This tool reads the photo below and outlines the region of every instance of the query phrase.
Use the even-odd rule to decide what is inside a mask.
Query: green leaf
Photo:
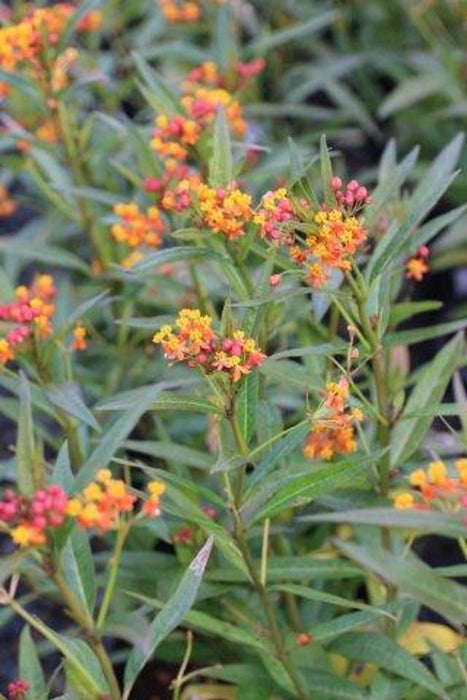
[[[335,197],[331,186],[332,174],[332,166],[326,139],[326,137],[323,133],[320,138],[320,155],[321,177],[321,182],[326,203],[330,204],[335,203]]]
[[[407,415],[429,406],[438,404],[441,400],[452,375],[462,354],[464,343],[463,335],[459,334],[448,343],[444,347],[424,370],[409,398],[400,417],[391,434],[391,463],[395,466],[399,466],[416,451],[430,425],[432,420],[430,416],[423,416],[408,418]]]
[[[171,460],[182,463],[187,466],[205,470],[209,470],[214,462],[213,457],[208,453],[189,447],[172,442],[152,441],[145,441],[129,440],[124,443],[124,447],[129,451],[152,456],[164,460]]]
[[[269,50],[304,37],[311,37],[312,34],[319,32],[334,22],[338,15],[336,11],[332,10],[323,13],[305,22],[297,23],[291,27],[285,29],[272,32],[251,42],[247,45],[245,50],[248,56],[255,57],[259,54]]]
[[[254,520],[257,521],[277,514],[288,508],[299,507],[324,494],[346,486],[362,485],[366,484],[366,473],[376,457],[366,457],[357,456],[337,461],[330,464],[315,466],[310,465],[310,473],[295,479],[290,483],[281,488],[271,490],[272,496],[263,508],[258,513],[253,507]],[[249,499],[241,507],[250,513]]]
[[[423,687],[443,698],[447,698],[442,686],[433,675],[425,666],[389,637],[373,632],[357,632],[346,634],[334,642],[331,648],[333,652],[354,660],[366,663],[374,663],[379,668],[385,669],[396,675],[409,679],[418,686]]]
[[[29,625],[25,625],[22,630],[20,637],[19,648],[19,677],[28,682],[30,687],[28,694],[35,700],[46,700],[47,696],[47,688],[43,672],[35,644],[32,638]]]
[[[388,333],[383,340],[383,345],[388,348],[401,345],[408,345],[413,344],[452,333],[467,328],[467,319],[460,319],[462,320],[448,322],[440,324],[431,325],[425,328],[419,328]]]
[[[88,266],[77,256],[72,253],[55,246],[51,246],[26,239],[20,236],[17,237],[2,237],[0,240],[0,252],[11,256],[30,261],[46,263],[54,267],[61,267],[72,270],[76,270],[88,275],[89,270]]]
[[[93,478],[98,469],[106,466],[126,439],[144,413],[149,410],[157,395],[161,390],[160,384],[156,384],[143,389],[139,396],[139,401],[126,410],[110,427],[101,437],[99,443],[83,465],[76,478],[75,483],[75,491],[78,491],[85,487]]]
[[[350,578],[362,578],[365,571],[341,559],[321,559],[308,556],[271,556],[268,560],[268,583],[279,582],[318,580],[338,580]],[[209,581],[235,582],[245,582],[245,577],[240,570],[232,568],[218,568],[206,576]]]
[[[131,54],[137,69],[148,89],[147,92],[155,98],[156,102],[155,109],[161,113],[169,115],[173,115],[181,113],[179,102],[173,93],[171,92],[162,79],[149,65],[141,55],[134,51]]]
[[[460,585],[439,576],[428,566],[417,559],[414,555],[410,555],[403,559],[394,555],[387,551],[366,548],[356,544],[339,540],[334,540],[336,545],[344,554],[384,580],[397,586],[402,594],[407,595],[439,613],[447,619],[456,627],[467,622],[467,591]]]
[[[20,402],[18,418],[16,452],[17,477],[18,481],[19,491],[24,494],[30,496],[33,494],[35,488],[34,475],[34,467],[37,457],[34,435],[30,391],[29,383],[25,375],[21,371],[19,379],[19,396]]]
[[[209,249],[192,246],[179,246],[165,249],[146,255],[143,260],[125,273],[129,276],[136,275],[156,267],[170,263],[183,261],[188,262],[208,262],[213,261],[231,265],[231,261],[225,256],[223,256]]]
[[[375,225],[382,210],[386,208],[393,197],[398,194],[400,188],[407,178],[415,164],[419,153],[419,148],[415,147],[400,163],[392,169],[388,174],[372,192],[372,203],[365,211],[365,223],[370,229]]]
[[[80,390],[77,384],[73,382],[65,382],[61,384],[48,387],[43,391],[52,404],[65,411],[66,413],[99,432],[101,429],[99,424],[92,413],[85,404],[81,396]]]
[[[102,673],[99,663],[88,645],[81,640],[62,635],[55,632],[37,617],[31,618],[31,622],[34,622],[34,627],[50,642],[60,651],[75,676],[80,681],[82,691],[87,693],[86,697],[90,700],[96,700],[108,692],[107,685]]]
[[[204,633],[218,637],[223,640],[229,641],[242,647],[249,647],[255,650],[268,652],[270,650],[266,642],[262,640],[259,636],[246,629],[234,626],[233,624],[218,619],[213,616],[200,611],[190,610],[184,617],[185,622],[189,627]],[[155,599],[148,598],[138,594],[129,594],[133,597],[141,601],[150,606],[158,609],[163,608],[163,603]]]
[[[394,619],[394,616],[389,613],[385,610],[380,610],[369,605],[348,599],[316,589],[309,588],[304,586],[293,584],[272,585],[269,590],[276,590],[289,593],[295,596],[340,607],[370,611],[374,614],[380,615]]]
[[[124,680],[124,700],[128,698],[134,683],[141,670],[153,654],[158,645],[175,629],[182,623],[196,599],[197,594],[212,548],[213,540],[209,539],[193,560],[181,580],[176,590],[172,595],[162,610],[155,618],[151,625],[147,634],[140,647],[134,648],[129,657],[125,667]]]
[[[60,40],[57,47],[57,53],[61,53],[68,45],[72,35],[79,23],[86,13],[95,8],[101,6],[103,0],[83,0],[71,15],[66,24],[62,33],[61,32]]]
[[[84,531],[75,528],[71,533],[66,542],[61,554],[62,569],[68,585],[79,601],[88,611],[92,615],[95,603],[96,593],[94,562],[88,536]]]
[[[394,303],[391,308],[390,312],[389,325],[391,326],[395,326],[412,317],[419,314],[440,309],[443,305],[442,301],[430,300],[425,301],[419,301]]]
[[[236,398],[236,413],[239,427],[245,442],[248,445],[254,433],[258,406],[259,394],[259,375],[257,371],[254,371],[243,378],[239,392]]]
[[[378,243],[374,251],[367,269],[367,277],[371,281],[377,277],[387,266],[396,261],[398,257],[410,243],[413,232],[419,224],[441,197],[456,175],[453,171],[461,151],[464,139],[463,135],[459,133],[438,156],[429,169],[422,181],[417,187],[410,200],[405,218],[400,225],[396,223],[388,230]]]
[[[352,510],[306,516],[299,520],[306,522],[328,522],[376,525],[374,526],[417,530],[421,532],[436,533],[453,537],[467,537],[467,525],[462,521],[462,517],[434,511],[427,512],[414,510],[399,510],[392,508],[363,508],[365,509]]]
[[[225,112],[222,108],[217,111],[216,119],[214,123],[212,139],[212,154],[209,163],[209,183],[214,187],[224,187],[231,183],[233,179],[233,166],[232,151],[229,127]]]
[[[415,104],[426,97],[442,91],[445,85],[445,75],[440,72],[436,73],[431,70],[428,73],[416,75],[400,82],[397,86],[382,102],[379,108],[378,113],[381,118],[387,118],[393,113],[411,106]]]
[[[279,461],[288,455],[300,445],[302,445],[303,441],[309,430],[309,424],[308,422],[298,424],[289,430],[283,437],[279,438],[273,446],[262,459],[254,471],[248,478],[248,488],[245,497],[248,498],[254,493],[253,487],[261,482],[274,468]]]
[[[323,671],[308,670],[303,669],[302,671],[310,688],[317,698],[329,700],[366,700],[368,697],[367,693],[356,685],[347,680]]]

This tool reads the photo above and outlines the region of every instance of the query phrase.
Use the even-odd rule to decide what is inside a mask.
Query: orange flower
[[[0,218],[6,218],[12,215],[17,209],[17,202],[9,195],[8,191],[4,186],[0,185]]]
[[[124,481],[112,478],[110,471],[105,469],[99,471],[94,482],[90,483],[78,497],[69,500],[66,511],[69,516],[77,520],[79,526],[85,529],[96,529],[101,532],[114,529],[118,526],[121,516],[126,513],[132,513],[136,497],[131,494],[128,487]]]
[[[161,514],[160,507],[160,498],[165,491],[166,488],[164,483],[157,481],[151,481],[148,485],[149,497],[143,504],[142,509],[142,513],[147,516],[152,518],[157,517]]]
[[[137,204],[133,202],[131,203],[120,203],[115,205],[114,212],[120,218],[120,222],[113,225],[111,230],[113,236],[117,242],[124,243],[132,248],[136,248],[140,246],[159,247],[162,243],[162,235],[164,231],[164,224],[160,212],[157,207],[149,207],[146,212],[142,212]]]
[[[418,468],[409,474],[409,482],[413,489],[409,495],[412,499],[412,507],[420,509],[433,508],[448,512],[456,512],[467,507],[467,459],[461,458],[455,462],[458,477],[450,477],[445,463],[441,460],[436,460],[430,463],[427,469]]]
[[[78,351],[85,350],[88,346],[86,338],[87,332],[85,327],[79,324],[73,329],[73,334],[74,338],[72,348]]]
[[[329,460],[336,454],[348,454],[354,452],[357,447],[353,423],[363,420],[363,412],[358,407],[347,411],[347,400],[349,396],[349,382],[344,376],[337,382],[328,382],[323,393],[323,400],[312,416],[312,428],[306,439],[304,447],[304,455],[311,459],[318,458]]]
[[[201,17],[201,9],[198,0],[158,0],[159,7],[167,21],[172,24],[179,23],[193,23],[198,21]]]
[[[237,382],[244,376],[263,363],[265,356],[257,347],[254,339],[245,337],[244,331],[238,330],[233,332],[232,337],[220,338],[211,328],[212,319],[208,316],[203,316],[199,310],[182,309],[179,314],[174,328],[169,325],[164,326],[153,336],[153,342],[161,345],[166,357],[174,362],[185,362],[191,367],[201,367],[207,372],[219,371],[228,375],[233,382]]]
[[[245,235],[245,227],[253,218],[252,202],[251,196],[232,185],[227,188],[214,189],[201,182],[195,189],[198,206],[206,226],[216,233],[223,233],[230,241]]]
[[[220,108],[224,108],[226,117],[235,135],[239,137],[244,137],[247,130],[247,125],[243,116],[243,110],[239,101],[227,90],[220,88],[210,88],[202,86],[197,88],[192,92],[182,97],[181,103],[191,118],[204,129],[211,125],[214,121]]]
[[[429,270],[427,263],[422,259],[418,257],[413,257],[408,260],[405,265],[406,269],[406,276],[407,278],[415,281],[420,282]]]

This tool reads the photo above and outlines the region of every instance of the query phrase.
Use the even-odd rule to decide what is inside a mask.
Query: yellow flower
[[[409,483],[413,486],[419,487],[426,483],[426,474],[423,469],[417,469],[411,473],[409,479]]]
[[[394,507],[397,509],[406,509],[414,507],[414,500],[413,495],[407,492],[399,494],[395,497],[394,502]]]
[[[428,470],[428,475],[430,483],[437,485],[442,485],[445,483],[447,476],[447,472],[445,464],[441,460],[437,460],[430,463]]]

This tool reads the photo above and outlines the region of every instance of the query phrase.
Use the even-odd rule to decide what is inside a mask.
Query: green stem
[[[51,575],[66,604],[71,616],[76,623],[84,632],[99,662],[105,677],[109,686],[111,700],[121,700],[121,695],[118,683],[109,657],[100,637],[96,631],[92,617],[81,605],[69,588],[67,583],[61,572],[56,567],[52,567]]]
[[[73,179],[78,187],[83,187],[87,185],[87,181],[81,161],[77,145],[75,141],[74,130],[66,104],[62,101],[57,104],[57,121],[64,146],[67,161],[73,175]],[[100,245],[98,232],[94,225],[92,213],[85,199],[78,196],[76,199],[80,213],[83,227],[89,234],[90,240],[94,254],[101,260],[100,249]]]
[[[299,700],[307,700],[308,696],[299,673],[292,660],[281,632],[274,607],[269,598],[266,582],[262,580],[262,575],[258,572],[248,545],[245,527],[237,505],[241,500],[243,494],[244,476],[237,482],[231,505],[234,522],[234,537],[241,553],[252,583],[257,592],[264,613],[266,617],[278,658],[295,688]],[[234,412],[233,408],[229,418],[238,448],[242,455],[248,454],[248,449]]]
[[[114,594],[118,571],[119,566],[124,545],[131,527],[131,520],[127,520],[118,531],[114,551],[110,561],[110,570],[101,606],[99,612],[96,624],[97,629],[101,630],[104,626],[110,605]]]

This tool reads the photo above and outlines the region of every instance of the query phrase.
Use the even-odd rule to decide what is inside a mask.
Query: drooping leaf
[[[336,545],[344,554],[384,580],[396,585],[400,591],[430,608],[436,611],[450,621],[455,626],[467,622],[467,591],[460,585],[439,576],[436,572],[413,555],[403,559],[385,551],[365,548],[360,545],[336,539]]]
[[[212,548],[213,540],[209,539],[193,560],[184,575],[175,591],[162,610],[155,618],[150,628],[146,639],[142,640],[141,647],[134,648],[129,657],[125,667],[124,680],[124,700],[128,698],[136,678],[157,647],[184,619],[187,613],[194,603]]]

